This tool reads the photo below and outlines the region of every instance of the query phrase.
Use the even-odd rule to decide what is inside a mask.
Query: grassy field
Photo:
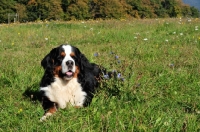
[[[88,21],[66,22],[44,22],[21,24],[0,25],[0,90],[0,131],[29,132],[69,132],[73,131],[82,132],[124,132],[139,131],[143,132],[162,131],[176,132],[175,131],[200,132],[200,19],[178,19],[124,20]],[[43,70],[40,64],[41,60],[52,48],[64,43],[69,43],[79,48],[87,57],[90,61],[101,65],[110,70],[117,70],[121,75],[121,79],[113,80],[115,79],[107,80],[102,84],[89,107],[77,109],[69,107],[63,110],[59,109],[57,113],[44,122],[39,122],[40,117],[43,115],[43,110],[37,96],[40,80],[43,74]]]

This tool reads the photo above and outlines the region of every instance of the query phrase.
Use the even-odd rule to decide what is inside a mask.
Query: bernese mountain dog
[[[65,44],[57,47],[51,50],[49,54],[47,54],[41,62],[41,64],[44,69],[44,74],[41,80],[40,87],[40,91],[42,95],[42,105],[45,112],[40,120],[43,121],[49,116],[56,112],[60,108],[64,108],[69,105],[76,107],[83,107],[89,105],[92,100],[94,94],[99,84],[99,81],[101,77],[102,71],[99,65],[89,62],[85,55],[81,53],[79,49],[71,45]]]

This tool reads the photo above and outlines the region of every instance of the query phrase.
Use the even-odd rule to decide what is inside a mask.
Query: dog
[[[99,85],[99,80],[101,79],[102,71],[101,67],[94,63],[90,63],[88,59],[82,54],[78,48],[68,44],[64,44],[52,49],[49,54],[46,55],[41,62],[41,64],[44,69],[44,74],[41,80],[40,85],[40,90],[39,90],[42,95],[42,106],[45,112],[40,121],[44,121],[49,116],[50,116],[58,110],[58,108],[64,109],[69,105],[76,107],[83,107],[88,106],[91,102],[93,97],[96,90]]]

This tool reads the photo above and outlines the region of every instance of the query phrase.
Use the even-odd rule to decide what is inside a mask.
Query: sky
[[[181,0],[184,2],[182,3],[190,4],[188,5],[193,6],[199,9],[200,12],[200,0]]]

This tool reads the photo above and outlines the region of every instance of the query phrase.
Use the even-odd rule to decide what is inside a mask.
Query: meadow
[[[96,132],[100,131],[105,132],[139,132],[166,131],[173,132],[177,131],[200,132],[200,31],[200,19],[187,19],[175,18],[173,19],[113,20],[59,22],[59,21],[16,24],[0,24],[0,101],[0,131],[29,132],[69,132],[73,131],[82,132]],[[55,115],[49,118],[44,122],[39,121],[44,112],[41,106],[38,94],[40,80],[44,72],[40,64],[40,62],[47,53],[53,48],[63,43],[68,43],[77,47],[84,53],[89,60],[103,66],[109,70],[114,70],[118,71],[118,75],[117,79],[104,80],[98,90],[90,106],[85,108],[78,109],[71,107],[58,111]]]

